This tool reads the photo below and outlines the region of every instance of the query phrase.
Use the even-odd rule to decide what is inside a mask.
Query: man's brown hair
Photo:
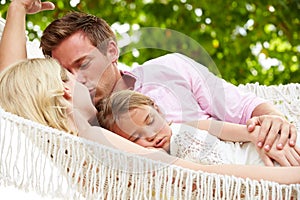
[[[88,14],[79,12],[70,12],[61,18],[53,21],[49,26],[45,29],[41,38],[41,42],[40,46],[45,56],[52,56],[52,52],[60,43],[73,34],[80,31],[86,35],[89,39],[92,45],[96,47],[106,56],[107,45],[109,41],[114,40],[116,43],[116,38],[114,33],[111,28],[106,21],[100,18],[93,15]]]

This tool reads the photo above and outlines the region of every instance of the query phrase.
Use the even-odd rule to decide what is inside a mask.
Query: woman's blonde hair
[[[61,130],[68,132],[73,132],[68,128],[67,101],[63,96],[64,94],[64,86],[62,81],[67,77],[65,70],[53,59],[35,58],[37,59],[29,59],[21,61],[7,68],[0,73],[0,94],[1,98],[0,105],[3,109],[7,111],[33,121]]]
[[[100,126],[109,130],[112,130],[112,128],[119,116],[133,109],[146,105],[155,107],[155,105],[154,101],[150,98],[140,93],[134,91],[128,90],[123,90],[114,93],[110,96],[101,100],[100,101],[96,106],[97,110],[98,110],[97,117]]]

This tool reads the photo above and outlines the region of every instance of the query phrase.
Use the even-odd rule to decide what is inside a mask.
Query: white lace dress
[[[260,158],[255,148],[254,144],[247,142],[248,143],[230,142],[222,141],[216,137],[211,135],[206,131],[195,128],[187,125],[181,124],[171,124],[172,131],[172,135],[170,145],[170,154],[174,156],[189,160],[195,162],[203,164],[232,164],[255,165],[264,165],[263,161]]]

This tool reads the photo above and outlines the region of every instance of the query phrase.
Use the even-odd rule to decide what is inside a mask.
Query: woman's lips
[[[96,90],[94,89],[89,89],[89,93],[91,98],[93,99],[94,98],[96,94]]]

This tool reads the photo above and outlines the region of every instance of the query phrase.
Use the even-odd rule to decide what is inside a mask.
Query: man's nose
[[[77,81],[83,84],[87,83],[86,82],[86,80],[83,75],[80,71],[76,71],[78,72],[75,72],[75,76]]]

